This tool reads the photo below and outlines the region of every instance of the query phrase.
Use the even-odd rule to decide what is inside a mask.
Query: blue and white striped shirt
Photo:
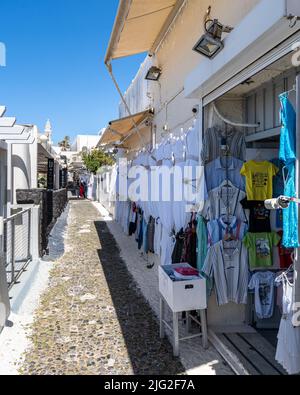
[[[239,304],[247,304],[249,278],[248,259],[248,255],[247,250],[241,241],[228,241],[230,242],[221,241],[211,247],[208,251],[204,266],[202,272],[209,278],[213,279],[215,284],[218,305],[221,306],[233,302]]]

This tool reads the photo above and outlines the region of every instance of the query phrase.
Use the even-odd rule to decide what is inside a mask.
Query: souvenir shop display
[[[121,225],[124,231],[131,236],[134,236],[137,243],[137,247],[146,257],[153,253],[159,256],[161,265],[168,265],[175,263],[187,262],[197,269],[198,250],[197,223],[195,212],[191,220],[191,214],[187,213],[187,204],[195,205],[195,195],[198,190],[204,191],[197,179],[197,168],[199,164],[199,121],[195,120],[194,127],[190,128],[187,133],[179,137],[170,137],[164,140],[150,152],[144,149],[129,163],[128,172],[134,165],[138,174],[147,175],[148,183],[147,200],[145,194],[140,195],[144,197],[139,201],[132,201],[130,194],[127,202],[119,193],[116,208],[116,219]],[[174,189],[174,169],[181,169],[181,185]],[[183,200],[181,195],[184,191],[184,186],[192,192]],[[134,180],[128,177],[128,193],[136,185],[132,184]],[[163,176],[165,169],[169,170],[170,178],[166,179],[170,184],[166,183]],[[185,172],[185,166],[189,166],[189,172]],[[180,197],[178,192],[182,190]],[[118,183],[120,175],[118,172]]]
[[[249,154],[246,146],[245,133],[231,126],[230,121],[222,120],[223,124],[205,129],[202,143],[199,137],[199,119],[186,135],[166,138],[153,151],[140,153],[130,165],[142,166],[148,177],[149,182],[148,201],[118,201],[116,209],[116,218],[126,232],[136,239],[138,249],[146,255],[155,254],[160,257],[160,291],[166,300],[178,303],[178,312],[188,302],[191,308],[202,300],[183,300],[188,293],[180,288],[185,280],[203,281],[192,291],[196,298],[203,298],[203,308],[207,307],[207,298],[214,292],[218,309],[229,304],[247,306],[252,315],[250,319],[252,326],[276,321],[277,328],[282,311],[276,358],[290,374],[300,373],[300,355],[293,350],[300,349],[300,329],[294,327],[292,322],[293,280],[289,275],[293,269],[294,249],[299,246],[298,233],[298,207],[295,201],[289,201],[284,208],[268,205],[266,201],[283,197],[296,198],[295,186],[296,154],[295,138],[296,128],[295,110],[284,93],[280,97],[282,125],[278,158],[273,144],[267,161],[259,150],[255,159],[247,160]],[[198,211],[192,198],[179,199],[185,185],[190,187],[191,197],[197,195],[197,202],[203,203]],[[199,151],[204,169],[204,184],[198,181]],[[162,176],[157,177],[165,169],[170,170],[170,186],[165,184]],[[181,185],[174,185],[178,180],[175,169],[181,170]],[[234,311],[242,312],[241,307],[232,306]],[[191,172],[185,173],[185,166],[190,166]]]
[[[230,128],[230,121],[223,119],[224,126],[212,127],[205,131],[201,158],[205,174],[205,190],[206,200],[202,211],[198,215],[198,241],[206,243],[206,248],[198,250],[197,264],[200,271],[210,282],[215,291],[218,307],[229,303],[246,304],[256,313],[255,320],[268,323],[265,327],[277,321],[281,311],[283,314],[279,331],[276,359],[291,374],[300,373],[300,348],[299,335],[300,329],[292,326],[292,298],[293,277],[286,278],[293,265],[294,248],[299,247],[298,232],[298,202],[291,200],[283,207],[267,207],[266,201],[284,196],[295,198],[295,165],[296,153],[295,140],[296,124],[295,111],[288,98],[288,93],[280,96],[282,126],[280,138],[280,151],[277,158],[266,160],[258,148],[255,159],[246,160],[246,144],[242,133]],[[289,270],[282,274],[282,270]]]
[[[247,220],[241,201],[246,198],[244,178],[241,173],[245,158],[246,150],[244,135],[234,130],[229,130],[226,124],[223,130],[211,128],[206,131],[203,146],[202,161],[205,166],[205,180],[207,196],[202,212],[201,233],[200,238],[206,240],[207,244],[206,256],[203,263],[203,252],[200,261],[201,271],[209,281],[210,287],[214,284],[218,306],[222,306],[231,302],[238,304],[247,304],[248,288],[248,257],[247,250],[242,241],[248,229]],[[204,222],[206,227],[206,238],[202,237],[204,232],[202,228]]]

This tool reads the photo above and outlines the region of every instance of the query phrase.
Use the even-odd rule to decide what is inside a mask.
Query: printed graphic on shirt
[[[254,269],[258,267],[268,267],[273,265],[273,257],[272,250],[273,246],[277,246],[280,240],[280,236],[275,232],[269,233],[247,233],[243,241],[244,245],[248,248],[249,252],[249,258],[250,268]]]
[[[273,178],[278,172],[278,168],[271,163],[266,161],[262,162],[249,161],[243,165],[241,171],[241,175],[246,176],[246,187],[247,197],[249,201],[263,201],[267,199],[271,199],[273,196]]]
[[[270,211],[266,209],[262,204],[261,206],[254,207],[254,215],[256,220],[265,220],[269,218],[270,216]]]
[[[256,172],[258,173],[253,173],[252,182],[253,189],[254,188],[260,188],[267,187],[268,183],[268,173],[264,173]]]
[[[259,295],[262,306],[269,306],[270,304],[270,299],[269,297],[271,290],[270,284],[266,283],[260,283],[259,290]]]
[[[265,208],[264,201],[249,201],[246,199],[244,199],[240,202],[245,210],[250,210],[249,223],[249,232],[254,233],[258,233],[271,232],[270,215],[270,211]]]
[[[268,240],[260,238],[262,239],[256,239],[256,250],[257,256],[261,259],[267,258],[270,256],[270,252],[271,252]]]

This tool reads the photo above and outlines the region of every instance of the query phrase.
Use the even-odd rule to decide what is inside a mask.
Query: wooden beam
[[[0,118],[0,127],[12,127],[14,126],[16,122],[16,118],[14,117],[4,117]]]
[[[220,354],[234,371],[236,375],[244,375],[246,376],[251,374],[246,370],[246,369],[238,358],[224,343],[212,330],[209,330],[209,340]]]

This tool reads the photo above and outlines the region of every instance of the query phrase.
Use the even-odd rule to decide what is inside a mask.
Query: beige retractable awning
[[[105,60],[106,65],[113,59],[129,56],[144,52],[154,52],[183,4],[186,0],[120,0],[118,12],[111,37]]]
[[[150,109],[133,115],[131,116],[116,120],[110,122],[107,128],[100,139],[99,146],[103,146],[111,144],[116,144],[121,142],[126,139],[135,132],[135,128],[134,123],[138,126],[142,125],[146,120],[153,117],[153,113]]]

